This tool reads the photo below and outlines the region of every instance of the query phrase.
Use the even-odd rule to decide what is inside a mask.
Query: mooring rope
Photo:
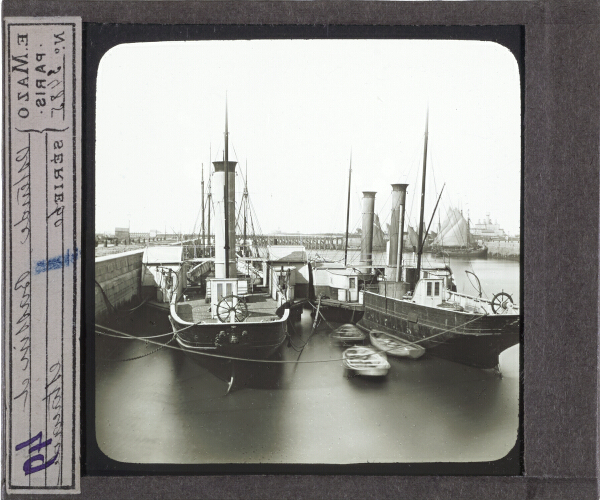
[[[133,308],[128,310],[120,311],[111,303],[108,297],[103,288],[97,280],[95,280],[95,284],[99,287],[104,300],[107,307],[113,310],[115,314],[121,315],[130,314],[141,307],[148,301],[150,297],[148,297],[145,299],[138,305]]]
[[[294,351],[302,353],[303,350],[308,343],[310,339],[310,334],[309,336],[302,346],[295,346],[292,340],[292,336],[288,334],[288,340],[290,345]],[[298,335],[292,323],[289,324],[289,325],[293,331],[294,334],[298,336]]]
[[[176,338],[181,330],[174,332],[174,337],[168,343],[164,344],[151,340],[147,338],[139,337],[120,331],[118,336],[105,333],[96,329],[95,333],[107,336],[126,339],[141,340],[161,346],[161,348],[165,347],[203,356],[215,358],[224,359],[235,361],[241,361],[261,363],[282,364],[294,364],[298,363],[309,364],[343,361],[344,357],[338,358],[332,358],[324,360],[309,360],[305,361],[295,360],[265,360],[246,358],[242,358],[211,353],[193,350],[169,345],[172,340]],[[418,342],[423,342],[443,334],[452,332],[458,328],[463,327],[474,321],[478,320],[481,317],[479,316],[467,322],[452,328],[419,340]],[[377,349],[377,352],[381,352],[388,353],[398,348],[397,346],[386,350]],[[96,325],[97,328],[107,328],[100,325]]]
[[[136,336],[132,336],[132,339],[143,340],[158,338],[170,335],[173,335],[174,332],[166,332],[168,333],[159,334],[151,336],[142,336],[144,337]],[[112,332],[116,334],[115,337],[117,337],[122,338],[118,336],[126,335],[125,333],[117,330],[112,329],[103,325],[100,325],[96,324],[95,326]]]
[[[161,346],[149,352],[142,355],[124,359],[116,359],[99,357],[98,359],[114,362],[123,362],[132,361],[146,357],[159,351],[166,347],[176,338],[176,334],[173,334],[173,337],[165,344],[159,345]],[[122,338],[115,335],[104,334],[106,335],[118,338]]]

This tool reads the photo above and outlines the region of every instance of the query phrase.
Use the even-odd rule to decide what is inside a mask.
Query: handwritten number
[[[58,452],[50,461],[46,462],[45,458],[42,454],[38,454],[29,458],[24,464],[23,469],[26,476],[45,469],[54,463],[58,457]],[[39,432],[37,435],[22,443],[18,444],[15,448],[16,452],[28,446],[33,445],[29,449],[29,454],[39,451],[52,443],[52,439],[42,442],[42,432]],[[41,462],[39,465],[33,466],[34,462]],[[33,444],[37,442],[37,444]]]
[[[15,449],[18,451],[23,448],[34,443],[35,441],[39,440],[41,444],[42,435],[42,431],[34,437],[25,442],[18,444]],[[30,450],[31,454],[32,450]]]
[[[36,455],[28,459],[24,464],[23,469],[26,476],[31,474],[45,469],[54,463],[58,456],[58,452],[49,462],[45,462],[45,457],[41,454]],[[32,467],[33,463],[37,461],[41,461],[41,464],[34,467]]]

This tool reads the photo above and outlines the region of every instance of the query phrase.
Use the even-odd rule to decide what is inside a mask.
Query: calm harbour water
[[[328,326],[323,324],[314,333],[301,354],[292,346],[284,345],[278,359],[299,363],[275,364],[239,363],[236,367],[236,389],[225,397],[230,370],[228,362],[204,359],[196,361],[174,349],[164,348],[153,354],[131,361],[116,361],[152,352],[157,346],[134,340],[123,340],[96,335],[96,436],[101,450],[113,460],[133,463],[275,463],[458,462],[489,461],[504,457],[516,443],[519,418],[519,346],[511,347],[500,356],[502,379],[489,370],[480,370],[426,355],[417,361],[389,357],[391,368],[386,378],[345,377],[340,359],[343,349],[330,343]],[[488,297],[504,289],[519,303],[519,263],[491,259],[468,261],[454,259],[450,262],[460,292],[475,293],[463,270],[476,272]],[[148,308],[131,317],[124,318],[114,327],[143,336],[171,331],[166,312]],[[312,321],[309,310],[305,310],[301,322],[291,331],[293,344],[300,347],[310,334]],[[343,260],[343,252],[319,252],[320,256]],[[358,252],[351,252],[350,262],[354,261]]]

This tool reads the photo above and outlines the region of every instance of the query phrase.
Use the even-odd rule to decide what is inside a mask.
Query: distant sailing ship
[[[377,214],[374,214],[373,229],[373,251],[386,251],[386,242],[385,235],[381,227],[381,223]]]
[[[422,268],[421,263],[423,248],[425,183],[427,158],[428,128],[426,124],[424,146],[421,203],[416,267],[402,266],[402,251],[399,252],[398,269],[395,279],[380,281],[376,287],[368,287],[364,293],[364,315],[358,325],[369,331],[376,330],[420,346],[436,356],[479,368],[494,368],[499,366],[499,354],[520,341],[520,311],[509,294],[503,291],[493,296],[492,300],[457,293],[449,266]],[[399,234],[403,234],[404,202],[401,207],[402,213]],[[402,185],[403,193],[405,198],[406,185]]]
[[[463,216],[462,212],[455,208],[451,208],[443,225],[441,225],[437,235],[432,244],[432,249],[438,256],[449,257],[486,258],[488,251],[487,247],[478,244],[474,239],[471,233],[469,221]]]

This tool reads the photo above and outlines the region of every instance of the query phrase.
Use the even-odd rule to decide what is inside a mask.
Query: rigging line
[[[431,172],[433,180],[434,192],[436,196],[438,191],[437,188],[437,183],[435,175],[435,171],[433,159],[434,155],[433,154],[433,149],[435,148],[429,147],[429,157],[428,168]]]
[[[104,299],[106,304],[118,315],[123,315],[130,314],[137,310],[149,300],[149,296],[145,299],[138,305],[133,308],[126,310],[120,311],[109,301],[108,297],[103,288],[97,280],[94,280],[96,285],[98,286]]]
[[[392,217],[391,216],[391,211],[387,210],[386,209],[386,214],[387,214],[385,219],[382,218],[381,215],[387,207],[387,203],[390,201],[391,197],[391,192],[389,192],[383,204],[377,213],[377,215],[380,221],[380,224],[385,224],[388,220],[388,216]]]
[[[148,296],[138,305],[131,309],[123,311],[121,312],[124,313],[128,314],[132,313],[143,306],[146,303],[150,300],[150,297]]]
[[[312,335],[313,334],[309,334],[308,338],[304,342],[302,346],[297,346],[293,344],[291,335],[288,335],[289,341],[290,344],[295,351],[298,352],[302,353],[302,352],[308,343]],[[295,328],[291,322],[289,324],[294,334],[302,339],[302,336],[298,334]],[[300,356],[296,359],[298,360]]]
[[[247,206],[248,208],[248,212],[251,218],[253,215],[257,220],[257,225],[261,226],[258,223],[258,219],[256,215],[256,211],[255,211],[253,203],[251,197],[248,195],[246,199]]]
[[[261,363],[270,364],[297,364],[295,363],[312,364],[343,361],[343,358],[332,358],[324,360],[310,360],[306,361],[292,360],[265,360],[246,358],[242,358],[209,353],[209,352],[196,351],[178,346],[172,346],[168,344],[163,344],[149,340],[144,342],[146,342],[155,344],[161,346],[160,348],[168,347],[168,348],[185,352],[192,354],[195,354],[212,358],[225,359],[235,361],[240,361]],[[96,331],[97,334],[104,335],[110,337],[115,337],[114,335],[106,334],[102,332]]]
[[[234,151],[235,157],[237,161],[238,159],[238,163],[239,163],[239,159],[233,143],[233,141],[231,141],[231,145]]]
[[[96,323],[95,326],[97,328],[103,329],[118,335],[121,336],[118,338],[131,339],[132,338],[122,336],[123,332],[118,331],[103,325]],[[138,336],[134,336],[135,339],[145,340],[150,339],[158,338],[168,336],[173,334],[173,332],[166,332],[166,333],[149,336],[144,336],[142,337]]]
[[[96,358],[101,360],[113,362],[123,362],[132,361],[146,357],[151,355],[163,349],[174,340],[175,340],[176,336],[174,333],[173,336],[166,344],[161,345],[157,348],[147,353],[137,356],[129,358],[123,359],[116,359],[100,357]]]
[[[475,276],[479,282],[480,285],[480,291],[483,296],[488,300],[491,300],[489,296],[485,290],[483,288],[481,281],[479,281],[479,278],[475,272],[475,269],[474,269],[471,261],[469,261],[469,266],[471,269],[473,275],[475,275]],[[469,281],[470,283],[470,278]]]
[[[261,251],[263,250],[258,244],[256,237],[256,231],[254,226],[254,222],[252,217],[252,213],[251,209],[249,213],[250,217],[250,224],[252,229],[252,233],[253,237],[252,238],[252,242],[256,249],[257,254],[260,258]]]
[[[408,224],[411,225],[411,222],[414,222],[413,216],[412,216],[416,198],[418,193],[418,189],[413,189],[414,193],[412,197],[411,202],[408,218]],[[419,169],[415,169],[415,186],[418,186],[419,175],[420,173]],[[413,226],[418,228],[418,222]]]
[[[256,215],[256,211],[253,204],[252,200],[249,198],[248,197],[248,201],[250,205],[252,215],[253,213],[256,220],[256,225],[257,225],[259,230],[259,234],[262,235],[264,234],[261,227],[257,216]]]
[[[96,285],[99,287],[104,300],[108,310],[109,307],[114,311],[112,312],[117,313],[117,310],[108,298],[103,288],[99,283],[97,280],[94,280]]]
[[[265,360],[246,358],[242,358],[216,354],[188,349],[181,347],[172,346],[168,344],[164,344],[151,340],[143,340],[146,342],[155,344],[164,347],[213,358],[233,360],[234,361],[243,361],[270,364],[291,364],[295,363],[310,364],[324,363],[344,360],[344,358],[332,358],[324,360],[314,360],[302,361],[298,360],[294,361],[282,360]],[[445,333],[449,333],[460,327],[463,327],[481,318],[484,315],[480,315],[467,322],[453,328],[425,338],[411,344],[417,344],[431,339]],[[114,338],[115,336],[96,330],[96,333]],[[139,340],[139,338],[122,332],[124,336]],[[180,330],[173,336],[177,337]],[[398,347],[392,347],[390,351],[395,349]]]
[[[245,201],[243,199],[242,201],[239,205],[238,214],[237,212],[236,219],[236,228],[239,228],[241,231],[241,223],[240,218],[242,209],[244,206]]]

